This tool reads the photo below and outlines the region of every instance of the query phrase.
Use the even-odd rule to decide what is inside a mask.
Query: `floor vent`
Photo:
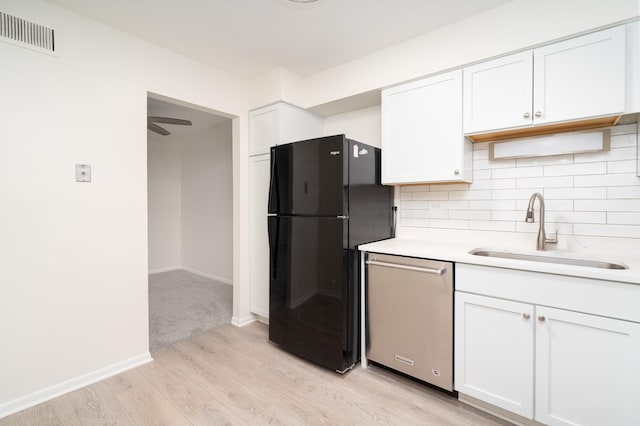
[[[1,12],[0,13],[0,40],[9,42],[20,46],[32,48],[43,52],[54,53],[55,49],[54,30],[32,22]]]

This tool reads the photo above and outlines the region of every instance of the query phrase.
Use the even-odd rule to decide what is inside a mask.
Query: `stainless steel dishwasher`
[[[369,253],[366,263],[368,276],[367,305],[367,322],[368,346],[366,356],[370,360],[389,367],[449,391],[453,391],[453,263],[406,257]]]

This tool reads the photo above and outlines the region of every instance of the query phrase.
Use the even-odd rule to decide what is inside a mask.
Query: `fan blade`
[[[148,125],[147,126],[148,130],[150,130],[163,136],[169,135],[171,133],[170,132],[159,126],[155,124],[150,121],[148,121]]]
[[[164,117],[159,117],[151,116],[147,118],[149,122],[180,125],[192,125],[192,122],[188,120],[172,118]]]

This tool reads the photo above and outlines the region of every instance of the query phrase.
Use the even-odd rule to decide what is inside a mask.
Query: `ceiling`
[[[321,0],[312,4],[296,4],[286,0],[47,0],[50,2],[184,55],[244,78],[253,78],[280,66],[302,76],[308,76],[447,25],[503,4],[511,0]]]

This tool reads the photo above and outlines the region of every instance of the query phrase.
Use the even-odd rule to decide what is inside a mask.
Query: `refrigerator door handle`
[[[271,151],[271,169],[269,189],[268,200],[268,212],[280,212],[280,199],[278,186],[277,184],[278,180],[276,162],[276,156],[277,151],[273,148]]]
[[[270,216],[267,218],[268,222],[268,239],[269,243],[270,265],[270,276],[271,280],[275,280],[276,276],[277,256],[278,249],[277,251],[279,228],[279,218],[276,216]]]

